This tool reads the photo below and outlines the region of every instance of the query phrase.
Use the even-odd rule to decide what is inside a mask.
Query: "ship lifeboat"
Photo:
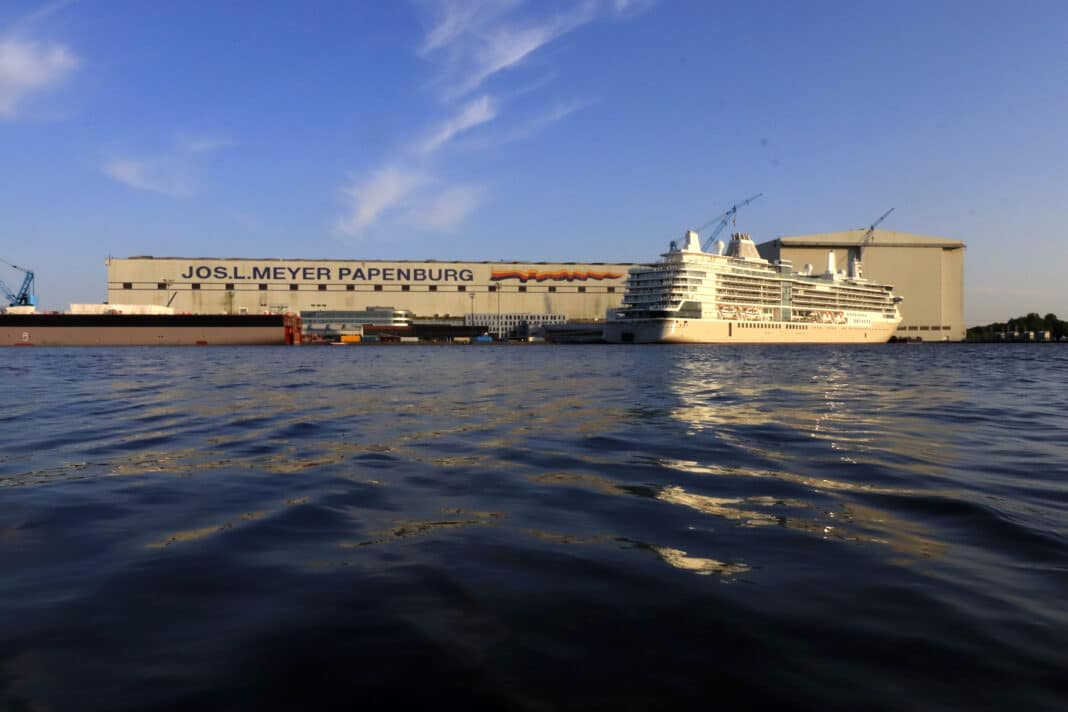
[[[756,308],[750,307],[745,309],[745,318],[749,320],[758,320],[760,317],[760,311]]]
[[[718,310],[720,318],[725,319],[736,319],[738,315],[737,310],[734,306],[728,305],[721,305]]]

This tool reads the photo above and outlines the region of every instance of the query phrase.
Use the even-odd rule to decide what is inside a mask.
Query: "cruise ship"
[[[712,253],[704,250],[697,232],[687,231],[681,248],[674,242],[655,264],[630,269],[622,306],[608,313],[603,339],[611,343],[884,343],[890,339],[901,319],[897,305],[902,299],[893,295],[891,286],[864,279],[859,259],[851,261],[848,273],[836,269],[834,252],[829,252],[826,273],[813,276],[810,264],[798,273],[787,260],[771,263],[761,257],[749,235],[735,232],[727,245],[717,240]]]

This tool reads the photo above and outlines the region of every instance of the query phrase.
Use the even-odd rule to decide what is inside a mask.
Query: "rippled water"
[[[421,705],[537,709],[635,709],[781,703],[791,708],[1055,708],[1068,703],[1068,350],[1057,345],[870,347],[408,347],[5,350],[0,391],[0,705],[11,709],[300,708]]]

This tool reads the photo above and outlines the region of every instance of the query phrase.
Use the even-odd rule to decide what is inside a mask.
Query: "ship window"
[[[497,287],[496,285],[492,285],[488,287],[488,291],[491,292],[495,292],[497,291]]]
[[[464,285],[461,285],[457,286],[457,291],[460,292],[465,292],[466,290],[466,286]]]
[[[191,285],[191,289],[194,290],[200,290],[201,286],[200,283],[192,283]]]
[[[374,286],[374,291],[378,292],[383,290],[383,288],[381,284],[377,284],[375,285]]]
[[[586,291],[586,287],[584,286],[579,286],[578,289],[578,293],[585,293]]]
[[[346,285],[346,290],[349,291],[355,291],[355,285],[351,284],[347,284],[349,285]]]
[[[132,289],[132,283],[128,282],[124,282],[122,286],[122,288],[127,290]]]
[[[518,287],[518,291],[521,292],[525,292],[527,291],[527,287],[524,285],[522,285]]]
[[[224,288],[228,291],[233,291],[234,289],[234,284],[232,283],[226,283]]]
[[[327,285],[323,284],[319,284],[321,285],[318,285],[318,291],[327,291]]]
[[[437,290],[437,285],[429,285],[428,290],[432,292],[436,292]]]
[[[548,288],[548,292],[553,293],[555,293],[557,290],[558,289],[554,286],[549,286]]]
[[[265,283],[260,283],[259,286],[259,291],[267,291],[268,287],[269,286]]]
[[[289,287],[290,291],[298,291],[298,284],[294,283],[291,283]]]
[[[401,291],[408,292],[406,291],[410,291],[410,285],[409,285],[406,284],[401,286]]]
[[[607,292],[610,293],[615,293],[616,289],[614,286],[610,286],[608,287],[607,288]]]
[[[167,289],[167,287],[166,283],[162,282],[158,283],[157,284],[157,289],[159,290],[163,290]]]

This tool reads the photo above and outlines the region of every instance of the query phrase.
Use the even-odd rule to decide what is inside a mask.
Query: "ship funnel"
[[[731,241],[727,248],[726,252],[727,256],[751,261],[766,262],[760,255],[749,234],[743,233],[734,233],[731,237]]]
[[[685,235],[685,245],[683,249],[686,251],[701,252],[702,250],[700,239],[698,233],[692,230],[688,230]]]

